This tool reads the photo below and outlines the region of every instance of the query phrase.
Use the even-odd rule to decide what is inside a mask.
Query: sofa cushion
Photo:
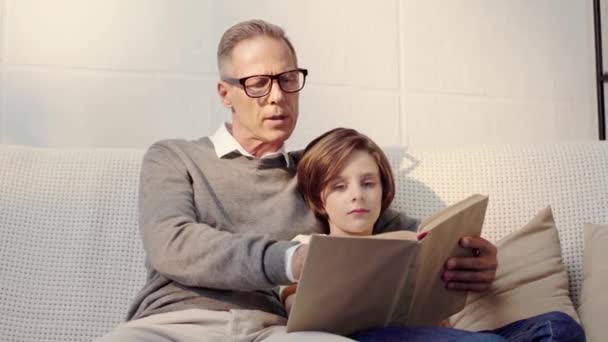
[[[490,290],[484,293],[469,292],[464,310],[451,317],[450,323],[456,328],[474,331],[494,329],[524,318],[552,311],[561,311],[578,320],[578,316],[569,296],[567,274],[561,256],[561,248],[551,210],[548,206],[539,212],[526,226],[502,239],[497,243],[498,253],[498,267],[495,280]]]
[[[581,320],[586,332],[587,337],[590,342],[603,341],[606,337],[605,316],[608,311],[608,293],[606,289],[608,282],[608,225],[603,225],[585,224],[583,229],[585,246],[584,249],[584,278],[581,299],[581,304],[578,310]]]

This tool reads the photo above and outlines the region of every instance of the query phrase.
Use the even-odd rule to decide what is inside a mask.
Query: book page
[[[454,256],[472,256],[471,250],[460,247],[459,240],[465,236],[480,236],[488,200],[488,196],[474,195],[449,207],[432,216],[430,220],[425,221],[425,226],[421,226],[421,231],[429,231],[428,235],[421,241],[419,253],[415,262],[416,272],[415,291],[412,299],[407,321],[407,325],[427,325],[437,323],[462,309],[465,303],[467,292],[461,291],[447,290],[441,276],[444,265],[448,258]]]
[[[379,234],[369,236],[369,238],[384,239],[389,239],[408,240],[417,241],[418,232],[407,231],[403,230],[404,231],[396,231]]]
[[[366,328],[385,326],[389,320],[404,280],[414,277],[411,268],[419,243],[409,240],[384,238],[319,236],[312,237],[307,259],[296,294],[295,302],[288,320],[287,331],[324,331],[344,335]]]

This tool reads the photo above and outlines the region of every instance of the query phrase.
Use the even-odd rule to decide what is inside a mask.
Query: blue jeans
[[[439,341],[463,341],[486,342],[502,341],[517,342],[547,342],[551,341],[568,342],[582,342],[586,341],[584,332],[581,326],[569,316],[560,312],[550,312],[511,323],[498,329],[479,332],[474,332],[442,327],[395,327],[370,329],[358,332],[349,337],[362,342]]]

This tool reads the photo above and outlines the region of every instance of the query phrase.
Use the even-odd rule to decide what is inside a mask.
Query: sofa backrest
[[[395,174],[398,189],[393,207],[407,212],[410,216],[424,218],[440,208],[458,201],[474,193],[489,195],[489,202],[482,235],[493,242],[522,227],[539,211],[547,206],[551,206],[560,238],[563,259],[568,271],[571,298],[577,307],[583,279],[582,264],[583,241],[582,228],[584,223],[608,223],[608,142],[577,142],[536,145],[489,146],[460,148],[424,149],[385,148]]]
[[[90,341],[106,332],[125,317],[127,307],[137,291],[143,285],[145,275],[143,251],[137,228],[137,191],[142,151],[108,150],[61,150],[6,146],[0,146],[0,341]]]
[[[115,149],[59,150],[0,145],[0,334],[2,341],[82,341],[95,339],[124,319],[128,305],[145,281],[144,255],[137,229],[137,198],[139,171],[144,150],[119,150]],[[523,226],[539,210],[548,205],[552,206],[562,242],[562,253],[569,272],[572,296],[576,304],[582,280],[582,226],[584,222],[608,223],[608,143],[591,142],[532,146],[504,146],[458,149],[427,149],[385,148],[396,175],[397,193],[393,206],[421,219],[438,209],[475,193],[488,194],[490,198],[483,235],[494,241]]]

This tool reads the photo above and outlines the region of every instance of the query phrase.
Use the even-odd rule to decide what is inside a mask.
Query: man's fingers
[[[494,280],[498,263],[497,258],[497,249],[492,243],[480,237],[465,237],[460,240],[461,246],[472,250],[474,255],[470,257],[452,257],[447,260],[442,277],[448,289],[457,290],[467,290],[479,292],[483,292],[488,290]]]
[[[449,259],[446,263],[446,269],[453,270],[457,269],[474,270],[496,270],[497,266],[497,262],[495,257],[491,256],[486,256],[482,255],[478,257],[453,257]]]
[[[497,250],[494,244],[485,239],[478,237],[469,236],[467,237],[463,237],[460,241],[461,246],[465,248],[471,248],[469,249],[479,250],[481,255],[486,254],[496,254]]]
[[[442,277],[443,280],[448,283],[454,282],[465,283],[491,283],[494,278],[494,270],[480,271],[453,271],[447,270],[443,272]]]
[[[467,291],[484,292],[490,289],[491,284],[489,283],[466,283],[456,282],[446,283],[446,287],[451,290],[463,291]]]

